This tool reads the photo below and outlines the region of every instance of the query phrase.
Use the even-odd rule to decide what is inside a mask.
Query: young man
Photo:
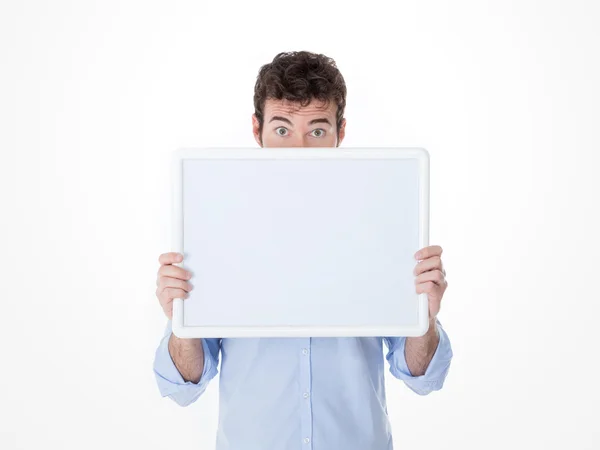
[[[442,388],[452,357],[452,349],[447,335],[436,318],[447,284],[441,259],[442,247],[429,245],[415,255],[415,291],[429,294],[430,326],[426,335],[416,338],[380,337],[333,338],[283,338],[179,339],[171,333],[172,298],[185,298],[193,287],[189,284],[190,273],[174,264],[182,261],[181,254],[167,253],[160,255],[156,294],[168,320],[164,336],[155,354],[154,370],[161,395],[169,397],[183,407],[197,400],[217,373],[218,362],[221,358],[219,418],[217,450],[391,450],[393,446],[385,395],[383,342],[388,348],[386,358],[391,373],[418,394],[425,395]],[[252,122],[255,139],[261,147],[338,147],[344,138],[346,121],[343,117],[346,95],[345,81],[331,58],[307,52],[280,53],[260,69],[255,88]]]

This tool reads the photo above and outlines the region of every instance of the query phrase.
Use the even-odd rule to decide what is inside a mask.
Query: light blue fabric
[[[324,338],[245,338],[203,339],[204,369],[199,383],[185,382],[171,359],[168,349],[168,340],[171,333],[171,321],[168,321],[163,338],[155,352],[154,371],[160,393],[163,397],[168,396],[181,406],[189,405],[198,399],[218,372],[218,365],[221,358],[219,385],[219,421],[216,443],[216,450],[391,450],[393,446],[390,425],[388,419],[384,380],[385,367],[383,341],[388,349],[385,357],[391,374],[402,381],[415,393],[422,395],[441,389],[448,372],[453,354],[449,339],[440,322],[436,323],[440,337],[438,347],[424,375],[416,377],[411,376],[404,355],[406,338],[390,337]]]

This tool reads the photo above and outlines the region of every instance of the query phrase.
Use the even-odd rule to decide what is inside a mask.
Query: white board
[[[189,148],[175,150],[173,159],[173,250],[186,256],[179,265],[192,272],[192,289],[187,299],[174,299],[172,332],[179,337],[254,337],[421,336],[428,328],[427,294],[415,294],[414,253],[428,244],[429,198],[429,153],[422,148]]]

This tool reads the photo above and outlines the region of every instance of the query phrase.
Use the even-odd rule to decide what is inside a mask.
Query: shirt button
[[[311,441],[310,440],[307,436],[305,439],[304,437],[304,443],[307,444]]]
[[[305,355],[309,354],[308,353],[308,351],[306,348],[302,350],[302,353]]]
[[[310,394],[307,392],[306,391],[303,395],[304,398],[308,398]]]

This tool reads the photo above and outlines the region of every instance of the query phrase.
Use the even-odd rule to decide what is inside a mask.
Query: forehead
[[[301,106],[299,102],[293,102],[286,100],[267,99],[265,103],[264,113],[266,118],[275,115],[279,115],[291,117],[296,116],[306,117],[308,116],[319,115],[322,117],[334,117],[337,110],[337,106],[334,101],[329,102],[328,107],[325,101],[313,100],[306,106]]]

